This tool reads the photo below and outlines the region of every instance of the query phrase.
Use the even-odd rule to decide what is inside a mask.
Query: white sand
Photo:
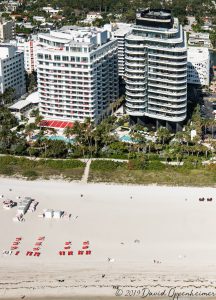
[[[119,285],[126,290],[126,286],[137,287],[147,287],[159,293],[163,287],[169,288],[175,286],[189,291],[195,287],[200,291],[214,291],[216,296],[216,233],[216,194],[214,188],[198,188],[143,186],[128,186],[97,184],[89,184],[69,183],[58,181],[38,181],[28,182],[20,180],[0,178],[0,191],[5,197],[16,201],[17,196],[29,196],[40,202],[35,213],[26,213],[24,223],[16,223],[11,220],[16,213],[16,208],[9,210],[3,210],[2,206],[3,198],[0,202],[0,297],[4,297],[60,295],[104,295],[115,296],[113,285]],[[61,209],[72,213],[72,220],[45,220],[37,217],[44,208]],[[47,237],[41,249],[41,257],[25,257],[26,251],[32,249],[37,237],[41,235]],[[2,256],[2,250],[9,250],[10,246],[17,236],[22,236],[23,240],[20,246],[20,256]],[[60,257],[57,252],[63,249],[64,241],[72,241],[74,256]],[[85,239],[90,241],[91,256],[78,256],[77,252]],[[198,197],[213,197],[213,202],[199,202]],[[114,258],[115,262],[108,262],[108,258]],[[141,243],[134,243],[137,238]],[[162,262],[154,264],[154,260]]]

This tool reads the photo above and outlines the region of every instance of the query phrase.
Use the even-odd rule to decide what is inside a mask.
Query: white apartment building
[[[191,33],[189,34],[188,45],[191,46],[203,47],[212,48],[212,44],[209,36],[209,33],[200,33],[196,32],[198,33]]]
[[[14,25],[13,21],[10,21],[0,18],[0,42],[8,42],[14,38]]]
[[[112,33],[113,33],[114,39],[115,37],[118,41],[118,64],[119,76],[123,77],[124,76],[125,68],[125,40],[126,34],[128,34],[131,30],[131,24],[123,23],[116,23]]]
[[[25,79],[24,62],[24,57],[23,52],[19,51],[15,46],[8,44],[0,44],[0,93],[4,93],[6,89],[11,87],[15,89],[15,95],[13,95],[17,98],[24,94],[26,91]]]
[[[46,20],[46,18],[42,16],[33,16],[33,20],[37,21],[38,22],[44,23]]]
[[[209,86],[210,80],[210,54],[208,48],[200,47],[188,47],[188,53],[187,74],[187,80],[189,84],[193,84],[205,86]]]
[[[125,49],[125,70],[126,92],[126,112],[130,115],[132,122],[144,121],[149,118],[156,120],[157,125],[163,124],[167,126],[171,126],[177,129],[181,122],[185,120],[187,109],[187,58],[186,37],[181,26],[176,18],[173,18],[169,10],[153,10],[147,9],[138,13],[136,17],[136,25],[132,26],[132,31],[126,36]]]
[[[38,42],[36,36],[31,36],[33,37],[29,40],[24,39],[26,38],[21,38],[17,37],[17,46],[20,51],[23,51],[24,55],[24,59],[25,69],[29,74],[37,70],[37,46]]]
[[[51,15],[52,16],[57,14],[61,11],[58,9],[53,9],[55,8],[48,6],[50,7],[42,7],[42,10]]]
[[[90,117],[93,122],[99,122],[108,111],[112,102],[118,98],[118,73],[117,50],[117,41],[108,39],[108,32],[102,29],[69,26],[63,28],[59,31],[52,31],[46,34],[39,34],[39,45],[37,49],[37,63],[38,87],[40,102],[40,112],[44,118],[51,120],[84,121],[85,117]]]

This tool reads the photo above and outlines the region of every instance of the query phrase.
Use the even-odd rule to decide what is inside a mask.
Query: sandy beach
[[[174,299],[192,297],[216,297],[216,196],[215,189],[209,188],[138,186],[70,183],[61,181],[29,181],[0,178],[0,194],[5,195],[0,201],[0,298],[41,297],[51,296],[60,297],[96,296],[123,297],[168,297]],[[16,198],[29,196],[39,202],[36,212],[28,212],[24,217],[26,222],[14,222],[12,218],[16,215],[17,207],[5,211],[1,206],[5,199],[18,200]],[[72,215],[71,219],[45,219],[37,217],[45,209],[64,210]],[[40,236],[45,237],[40,249],[40,256],[26,256],[27,251],[31,251]],[[4,251],[9,250],[16,237],[22,237],[19,247],[19,255],[15,256],[15,251],[10,255],[3,255]],[[78,251],[82,250],[83,241],[89,241],[89,247],[90,255],[78,255]],[[71,242],[71,250],[74,255],[68,255],[68,250],[63,250],[67,241]],[[199,197],[206,197],[204,202],[199,201]],[[59,255],[59,251],[65,251],[65,256]],[[213,198],[213,202],[207,202],[206,198]]]

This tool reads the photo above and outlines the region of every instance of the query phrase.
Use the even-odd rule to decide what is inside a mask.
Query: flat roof
[[[31,93],[26,99],[22,100],[20,100],[9,107],[9,109],[17,109],[19,110],[26,107],[27,106],[32,103],[35,104],[39,103],[39,96],[38,91]]]

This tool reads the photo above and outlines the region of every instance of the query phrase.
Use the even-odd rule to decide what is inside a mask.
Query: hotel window
[[[61,60],[61,57],[58,55],[54,55],[54,60],[59,61]]]

